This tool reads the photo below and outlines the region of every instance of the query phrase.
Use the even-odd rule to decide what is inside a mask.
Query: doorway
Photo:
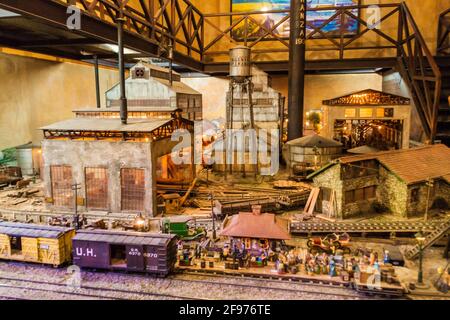
[[[113,267],[127,268],[126,250],[126,246],[124,245],[118,245],[112,244],[110,248],[111,255],[110,256],[110,265]]]

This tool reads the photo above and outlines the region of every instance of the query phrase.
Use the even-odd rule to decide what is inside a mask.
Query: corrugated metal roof
[[[187,94],[196,95],[201,95],[201,93],[188,86],[188,85],[182,82],[173,81],[172,86],[171,86],[169,80],[154,77],[152,79],[168,87],[172,90],[177,93]]]
[[[164,245],[175,237],[175,235],[163,234],[146,233],[128,232],[117,231],[95,230],[80,230],[73,239],[81,241],[104,242],[116,244],[129,245]]]
[[[151,132],[173,120],[174,119],[147,119],[143,120],[133,119],[129,119],[127,124],[122,124],[120,119],[107,119],[85,118],[75,118],[55,123],[41,128],[41,130],[47,130],[66,131],[70,130],[75,131],[105,131],[128,132]]]
[[[73,230],[72,228],[68,228],[62,227],[41,225],[29,224],[22,223],[4,222],[0,222],[0,234],[6,234],[12,236],[17,236],[35,238],[58,238],[67,232]]]
[[[131,107],[129,106],[127,110],[129,111],[127,112],[173,112],[182,109],[180,109],[175,106],[149,106]],[[71,112],[75,113],[88,113],[109,112],[120,112],[120,107],[111,107],[107,108],[98,108],[80,109],[76,109]]]
[[[338,147],[342,147],[342,143],[336,141],[316,134],[313,134],[289,141],[286,143],[289,145],[301,147],[316,147],[321,148]]]

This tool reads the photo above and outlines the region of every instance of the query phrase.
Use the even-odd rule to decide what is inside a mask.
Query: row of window
[[[345,204],[349,204],[358,202],[359,201],[370,200],[376,198],[376,186],[371,186],[369,187],[361,188],[353,190],[349,190],[345,192]]]
[[[143,169],[129,168],[123,168],[121,171],[121,211],[144,211],[145,186],[145,172]],[[94,168],[85,168],[85,195],[87,209],[108,210],[108,169],[96,167]],[[72,207],[74,204],[74,183],[71,166],[51,166],[50,170],[52,189],[52,196],[54,205],[60,207]]]

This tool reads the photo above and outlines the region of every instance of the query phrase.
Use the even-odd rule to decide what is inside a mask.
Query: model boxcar
[[[136,272],[144,272],[159,276],[166,276],[174,270],[176,259],[177,246],[176,243],[177,239],[175,235],[128,232],[107,231],[103,230],[93,230],[91,231],[83,230],[78,232],[73,241],[73,260],[74,264],[82,268],[88,268],[131,271]]]
[[[4,222],[0,222],[0,259],[40,263],[58,266],[70,261],[72,250],[72,239],[75,233],[74,229],[70,228],[47,226],[20,223]]]

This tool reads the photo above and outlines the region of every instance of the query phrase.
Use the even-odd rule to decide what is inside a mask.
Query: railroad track
[[[265,277],[242,275],[237,276],[231,275],[227,275],[197,271],[193,272],[184,270],[179,274],[187,274],[191,276],[199,276],[225,278],[243,281],[257,281],[263,283],[263,285],[241,284],[229,284],[240,287],[252,287],[257,289],[274,290],[282,290],[286,292],[297,293],[306,293],[327,296],[338,296],[350,298],[355,298],[374,299],[376,298],[370,298],[367,294],[354,291],[353,283],[349,283],[346,285],[336,282],[332,280],[316,279],[307,280],[305,279],[290,277],[279,277],[271,276],[271,278]],[[391,298],[399,299],[403,294],[381,291],[369,293],[372,297]],[[267,285],[267,283],[280,284],[289,284],[289,286],[297,286],[297,288],[273,287]],[[311,288],[319,288],[322,290],[326,290],[328,292],[313,290]],[[194,282],[198,280],[190,280],[184,280]],[[223,282],[224,286],[229,283]],[[210,282],[213,284],[218,282]]]
[[[445,222],[444,219],[443,221],[425,222],[410,222],[406,221],[396,222],[357,222],[353,223],[345,222],[292,222],[290,226],[290,230],[292,234],[302,234],[325,233],[339,232],[356,233],[406,233],[422,231],[429,232],[436,230],[437,226]]]
[[[68,288],[67,284],[29,279],[14,278],[6,277],[0,277],[0,288],[18,289],[54,293],[63,294],[78,297],[84,297],[98,299],[119,300],[123,300],[126,298],[119,298],[109,295],[76,292],[73,290],[59,290],[39,288],[32,288],[34,287],[12,284],[4,284],[3,281],[11,282],[15,282],[40,285],[52,286],[58,288]],[[141,296],[142,297],[164,298],[184,300],[207,300],[177,295],[139,291],[118,289],[92,286],[82,286],[78,290],[88,290],[96,292],[121,294]]]
[[[345,287],[341,288],[337,286],[299,283],[288,283],[287,281],[245,278],[241,279],[240,277],[227,276],[208,274],[204,274],[200,275],[195,273],[187,273],[190,277],[194,276],[201,277],[208,277],[218,279],[220,281],[215,281],[199,279],[185,278],[181,278],[178,276],[172,277],[171,279],[188,283],[199,283],[207,285],[234,287],[246,289],[250,288],[254,289],[270,291],[280,291],[285,293],[302,294],[310,294],[318,296],[331,297],[329,296],[337,297],[362,299],[361,298],[367,299],[367,297],[356,293]],[[289,284],[290,288],[268,285],[268,283]],[[240,283],[224,282],[231,279],[240,281]],[[321,291],[325,288],[328,291]],[[226,281],[221,281],[220,279],[224,279]],[[312,290],[313,288],[320,290]],[[260,285],[255,283],[260,282]]]

